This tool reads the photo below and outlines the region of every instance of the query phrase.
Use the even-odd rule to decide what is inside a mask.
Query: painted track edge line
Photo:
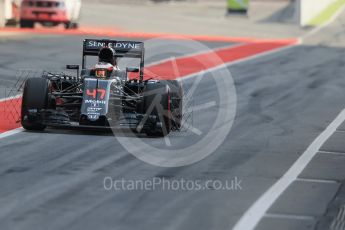
[[[20,97],[23,95],[19,94],[11,97],[3,98],[0,99],[0,102],[4,102],[9,100],[21,98]]]
[[[268,51],[262,52],[264,53],[257,54],[234,61],[229,62],[210,68],[206,70],[203,70],[199,72],[190,74],[191,75],[187,75],[181,78],[177,78],[176,80],[181,81],[187,80],[193,78],[202,74],[218,70],[224,68],[243,63],[254,60],[260,58],[264,57],[290,49],[301,44],[301,42],[300,40],[294,44],[283,46],[285,47],[278,48]]]
[[[305,168],[317,153],[322,146],[345,120],[345,109],[340,112],[340,113],[333,121],[309,146],[306,150],[280,179],[276,182],[262,195],[255,202],[245,213],[232,229],[237,230],[244,230],[242,229],[250,230],[254,229],[259,223],[269,209],[274,203],[288,187],[291,184],[298,178],[298,176]]]
[[[240,47],[246,45],[248,45],[248,43],[234,43],[230,45],[227,45],[215,48],[215,49],[204,50],[189,54],[182,55],[175,58],[176,57],[171,57],[167,58],[157,61],[151,63],[144,67],[147,68],[157,65],[167,62],[182,58],[187,58],[192,57],[196,55],[200,55],[205,54],[211,52],[216,52],[225,49],[235,48]]]
[[[15,135],[24,131],[25,130],[21,127],[19,128],[18,128],[4,132],[5,133],[0,133],[0,139],[1,139]]]

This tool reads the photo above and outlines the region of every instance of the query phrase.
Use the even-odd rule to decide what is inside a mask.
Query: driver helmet
[[[116,53],[114,49],[110,47],[105,47],[100,50],[98,55],[99,59],[99,62],[109,63],[114,66],[118,65],[117,64],[117,61],[115,55]]]

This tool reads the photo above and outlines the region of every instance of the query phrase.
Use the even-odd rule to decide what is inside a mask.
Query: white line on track
[[[146,68],[149,67],[161,64],[167,62],[177,60],[175,59],[194,57],[192,56],[200,55],[212,52],[216,52],[225,49],[234,48],[239,47],[245,45],[247,45],[247,43],[238,43],[234,44],[225,46],[218,47],[214,49],[211,48],[203,50],[193,53],[183,55],[175,57],[170,57],[160,60],[151,63],[150,62],[148,66],[145,66]]]
[[[299,39],[298,42],[295,44],[288,45],[284,47],[275,49],[271,51],[264,52],[260,54],[255,55],[234,61],[222,64],[206,70],[201,71],[197,73],[193,73],[189,75],[187,75],[182,78],[178,78],[177,80],[180,81],[189,80],[187,79],[193,78],[206,73],[216,71],[225,68],[235,65],[250,61],[269,56],[273,54],[287,50],[292,48],[296,46],[301,44],[301,42]]]
[[[25,130],[22,128],[16,128],[18,129],[14,129],[0,134],[0,139],[1,139],[17,134],[22,132]]]
[[[340,130],[336,130],[345,120],[345,110],[343,110],[332,123],[328,126],[326,130],[319,135],[312,143],[308,148],[299,158],[280,179],[261,196],[244,214],[236,224],[233,228],[233,230],[250,230],[254,229],[263,217],[267,216],[266,212],[287,188],[291,183],[297,180],[304,180],[296,178],[300,174],[313,158],[317,153],[340,154],[345,154],[345,153],[335,153],[331,152],[319,151],[322,146],[332,134]],[[307,38],[311,36],[333,23],[338,17],[345,9],[344,5],[332,18],[330,21],[314,29],[300,38],[299,39],[300,44],[304,42]],[[292,47],[286,47],[282,49],[288,49]],[[268,54],[263,53],[263,56]]]
[[[345,120],[345,110],[343,110],[337,117],[310,145],[307,149],[289,169],[283,176],[258,199],[256,201],[244,214],[234,227],[233,230],[251,230],[255,228],[260,221],[265,215],[268,210],[273,204],[288,187],[290,185],[296,180],[298,176],[304,169],[318,152],[322,146]]]
[[[0,102],[4,102],[12,99],[17,99],[21,97],[23,95],[19,94],[18,95],[10,97],[0,99]]]
[[[7,137],[12,136],[19,133],[23,132],[25,130],[21,127],[19,128],[18,128],[4,132],[5,133],[0,133],[0,139],[6,138]],[[19,94],[18,95],[6,98],[4,98],[0,99],[0,102],[4,102],[9,100],[21,98],[20,97],[23,95]]]

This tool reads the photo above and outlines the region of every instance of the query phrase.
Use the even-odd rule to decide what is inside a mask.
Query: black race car
[[[129,129],[139,133],[145,133],[149,136],[166,136],[173,130],[180,130],[183,116],[182,110],[183,90],[180,82],[175,80],[144,80],[144,55],[145,51],[143,42],[87,39],[83,43],[83,52],[82,69],[77,65],[68,65],[66,69],[75,69],[79,73],[75,76],[63,74],[44,73],[41,77],[27,79],[25,83],[22,100],[21,123],[26,130],[43,131],[48,126],[61,127],[110,128]],[[118,69],[115,62],[119,58],[135,58],[140,59],[140,67],[128,67],[123,71]],[[86,56],[98,56],[100,64],[90,69],[86,69]],[[130,78],[128,73],[137,74],[137,78]]]

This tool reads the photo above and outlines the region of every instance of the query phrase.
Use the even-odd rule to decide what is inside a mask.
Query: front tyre
[[[156,83],[147,84],[144,93],[144,104],[146,115],[151,115],[156,116],[159,126],[152,130],[147,130],[146,133],[148,136],[157,137],[163,137],[167,136],[170,132],[172,128],[171,112],[171,108],[170,89],[168,85],[165,81],[161,81]]]
[[[29,20],[22,20],[24,19],[20,20],[20,28],[34,28],[34,22]]]
[[[176,80],[167,80],[167,83],[170,89],[171,101],[171,116],[173,129],[178,130],[180,130],[182,126],[183,112],[183,96],[184,92],[183,91],[183,87],[181,82]]]
[[[21,116],[21,123],[24,129],[28,130],[37,131],[43,131],[46,127],[42,122],[39,116],[40,111],[47,108],[48,104],[49,81],[47,79],[39,78],[29,78],[25,83],[22,101]]]

